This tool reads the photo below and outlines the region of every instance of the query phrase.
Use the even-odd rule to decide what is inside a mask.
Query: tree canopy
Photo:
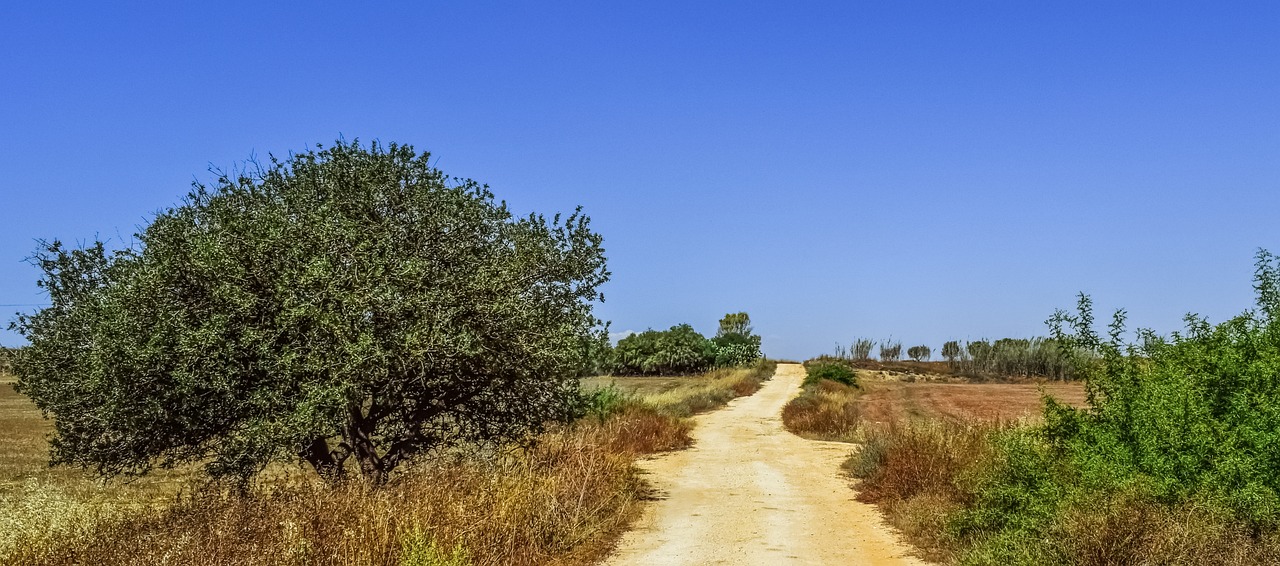
[[[183,203],[161,212],[135,236],[136,245],[112,252],[101,242],[73,250],[54,240],[34,255],[52,305],[14,323],[31,343],[16,360],[17,388],[53,419],[52,462],[92,468],[102,475],[134,475],[191,461],[204,461],[211,476],[247,479],[273,461],[303,459],[328,478],[344,476],[353,460],[363,476],[378,483],[407,458],[461,442],[494,442],[515,438],[574,411],[579,371],[590,348],[604,340],[604,329],[592,312],[608,275],[601,239],[580,210],[568,215],[515,217],[483,184],[447,176],[409,145],[339,142],[195,185]]]
[[[726,315],[715,338],[707,339],[688,324],[676,325],[665,331],[650,330],[625,337],[608,353],[610,359],[605,368],[615,373],[638,375],[678,375],[698,373],[717,367],[731,367],[749,365],[761,358],[761,338],[751,333],[749,316],[745,312]]]

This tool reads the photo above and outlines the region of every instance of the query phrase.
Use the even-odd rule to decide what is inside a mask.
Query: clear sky
[[[582,204],[604,236],[613,275],[600,313],[619,332],[689,322],[710,333],[723,312],[748,310],[773,357],[821,354],[860,335],[938,346],[946,339],[1037,335],[1054,308],[1072,306],[1076,291],[1091,292],[1102,310],[1127,307],[1135,324],[1171,331],[1188,310],[1220,320],[1252,305],[1252,255],[1259,246],[1280,252],[1280,13],[1275,2],[936,2],[823,3],[587,2],[508,3],[482,2],[385,3],[166,2],[125,8],[29,1],[4,8],[0,22],[0,304],[5,316],[41,301],[35,269],[23,263],[38,237],[79,240],[130,234],[156,210],[174,204],[210,166],[230,167],[252,155],[282,154],[339,137],[405,142],[432,152],[445,172],[486,182],[518,211],[555,212]],[[0,343],[17,345],[22,339],[6,330]]]

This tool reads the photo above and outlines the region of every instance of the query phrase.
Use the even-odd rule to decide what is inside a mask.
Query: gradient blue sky
[[[1077,291],[1092,293],[1101,309],[1127,307],[1135,324],[1172,331],[1187,310],[1220,320],[1252,305],[1251,258],[1257,247],[1280,248],[1280,11],[1275,3],[1080,2],[866,3],[514,3],[298,4],[175,2],[117,7],[29,2],[5,8],[0,23],[0,305],[41,303],[36,271],[22,262],[40,237],[79,240],[130,234],[157,209],[174,204],[210,165],[230,167],[253,154],[282,154],[339,137],[407,142],[432,152],[445,172],[487,182],[518,211],[557,211],[583,205],[604,237],[613,274],[600,314],[618,331],[689,323],[708,333],[724,311],[749,311],[772,356],[803,357],[864,336],[939,346],[944,339],[1035,335],[1054,308],[1072,306]],[[20,336],[3,331],[0,344],[19,344]]]

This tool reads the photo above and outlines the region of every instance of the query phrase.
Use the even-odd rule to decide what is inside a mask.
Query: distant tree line
[[[707,339],[688,324],[678,324],[665,331],[650,330],[625,337],[614,346],[602,349],[598,366],[606,373],[634,375],[684,375],[703,372],[713,368],[743,366],[753,363],[761,358],[761,338],[753,333],[749,315],[744,312],[727,314],[721,321],[716,336]]]
[[[1095,357],[1090,352],[1059,338],[1034,337],[1025,339],[1005,338],[992,341],[982,340],[963,342],[952,340],[943,344],[940,354],[954,372],[965,374],[1016,377],[1043,377],[1060,380],[1080,379],[1082,365]],[[873,360],[872,351],[878,346],[879,362],[895,362],[900,361],[904,345],[899,341],[890,340],[878,341],[860,338],[853,341],[848,350],[837,344],[835,358],[856,362],[869,362]],[[906,348],[907,357],[916,362],[930,361],[934,350],[926,345],[917,345]]]

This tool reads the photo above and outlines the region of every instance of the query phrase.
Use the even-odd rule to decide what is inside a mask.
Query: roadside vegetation
[[[73,470],[43,471],[43,441],[26,443],[21,459],[30,468],[5,471],[15,481],[0,496],[5,512],[0,533],[0,563],[18,565],[123,564],[468,565],[590,564],[603,555],[651,496],[631,463],[639,456],[689,447],[692,424],[686,416],[715,409],[737,396],[753,393],[773,372],[776,364],[762,361],[750,367],[720,369],[701,376],[680,377],[661,391],[636,391],[609,378],[596,378],[584,387],[580,420],[555,426],[523,445],[512,445],[503,450],[462,450],[445,457],[412,463],[381,487],[350,480],[331,485],[298,468],[274,468],[246,491],[205,483],[195,468],[153,487],[131,483],[96,484]],[[11,436],[42,425],[37,409],[16,396],[24,406],[6,414],[4,435]]]
[[[720,321],[716,336],[709,339],[698,333],[689,324],[679,324],[665,331],[650,330],[625,337],[615,346],[601,351],[602,370],[615,375],[652,375],[663,376],[696,374],[715,368],[736,367],[752,363],[761,357],[761,338],[753,333],[749,315],[744,312],[726,314]]]
[[[1051,342],[1063,350],[1087,385],[1087,407],[1075,408],[1047,399],[1041,423],[977,423],[901,422],[863,430],[864,445],[847,464],[852,475],[862,478],[859,499],[881,505],[888,518],[931,558],[958,564],[1280,564],[1280,373],[1280,260],[1265,251],[1259,252],[1255,280],[1257,308],[1216,326],[1189,314],[1185,330],[1165,337],[1139,329],[1135,343],[1127,343],[1124,311],[1116,312],[1105,336],[1095,332],[1092,304],[1083,294],[1075,313],[1058,312],[1051,320]]]
[[[891,340],[879,341],[863,338],[855,339],[848,348],[838,344],[834,354],[821,357],[844,360],[859,369],[913,372],[949,377],[961,377],[973,380],[1003,381],[1025,379],[1040,379],[1069,381],[1082,379],[1079,372],[1083,359],[1094,354],[1052,336],[1027,338],[1004,338],[992,341],[980,340],[965,342],[954,340],[945,342],[938,351],[943,361],[932,361],[934,349],[926,345],[912,346],[906,349],[908,360],[903,360],[901,356],[903,349],[901,342]],[[878,344],[879,357],[872,354]]]
[[[843,359],[826,357],[810,360],[804,364],[806,372],[802,393],[784,406],[782,416],[784,427],[801,437],[818,440],[854,442],[859,428],[860,416],[856,403],[859,385],[855,370],[849,362]]]

